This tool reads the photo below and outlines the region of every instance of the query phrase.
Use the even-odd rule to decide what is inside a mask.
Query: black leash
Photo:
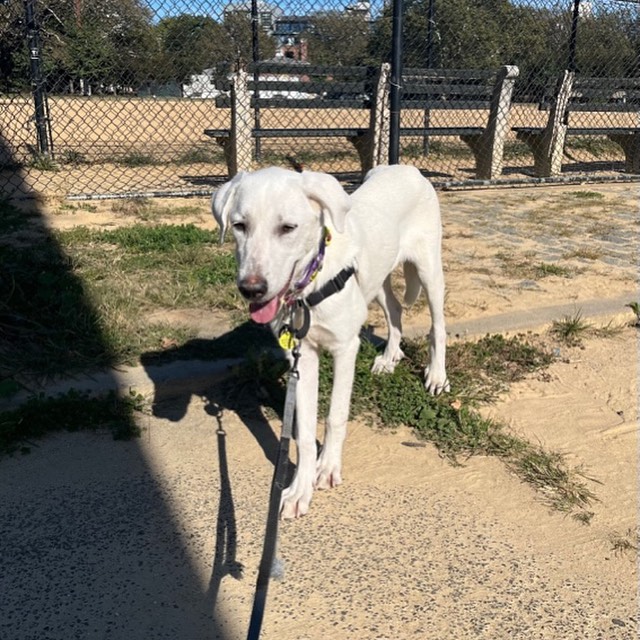
[[[264,614],[269,582],[273,572],[276,552],[281,498],[285,486],[289,459],[289,446],[292,435],[295,410],[295,396],[297,383],[299,379],[298,362],[300,354],[297,340],[291,354],[294,360],[288,378],[284,410],[282,431],[270,495],[266,528],[262,555],[259,567],[256,589],[247,638],[247,640],[255,640],[259,639]]]
[[[289,448],[292,435],[296,401],[296,388],[299,378],[298,363],[300,356],[300,340],[306,336],[310,327],[310,309],[328,297],[342,290],[349,279],[356,271],[351,266],[342,270],[317,291],[311,294],[305,299],[298,299],[291,306],[289,323],[282,326],[279,336],[280,347],[292,351],[293,362],[288,378],[284,408],[283,423],[278,452],[270,494],[267,520],[262,555],[259,568],[247,640],[258,640],[261,630],[270,578],[277,572],[276,555],[279,518],[282,493],[285,487],[289,458]]]

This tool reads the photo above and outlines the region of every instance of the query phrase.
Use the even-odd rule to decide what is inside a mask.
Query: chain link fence
[[[328,171],[357,182],[366,169],[391,157],[419,166],[437,183],[465,183],[576,176],[582,179],[640,175],[640,4],[635,0],[404,0],[401,29],[394,34],[394,4],[375,0],[233,0],[229,2],[157,0],[0,0],[0,193],[11,196],[17,189],[68,196],[126,195],[136,193],[204,193],[236,171],[266,164],[302,164],[311,169]]]

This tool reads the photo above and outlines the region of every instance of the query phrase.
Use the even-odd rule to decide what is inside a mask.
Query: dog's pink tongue
[[[275,317],[279,308],[279,300],[277,296],[273,298],[273,299],[266,303],[252,303],[249,308],[250,316],[256,323],[263,324],[271,322]]]

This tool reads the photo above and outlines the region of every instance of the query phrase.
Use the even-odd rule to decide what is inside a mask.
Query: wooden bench
[[[546,127],[514,127],[517,137],[528,145],[534,155],[534,169],[537,176],[543,177],[560,175],[566,135],[591,136],[605,136],[622,147],[625,155],[625,170],[630,173],[640,173],[640,84],[640,78],[605,78],[581,76],[571,71],[564,71],[553,86],[548,87],[539,105],[539,109],[549,111]],[[571,114],[590,112],[602,122],[603,114],[627,113],[636,115],[635,126],[582,126],[574,124]]]
[[[380,68],[366,67],[337,67],[315,66],[297,63],[264,63],[250,64],[247,69],[232,70],[228,64],[217,69],[217,88],[225,93],[216,98],[216,107],[231,107],[231,125],[229,129],[205,129],[204,134],[213,138],[224,148],[229,175],[252,168],[253,140],[271,138],[317,138],[346,137],[353,145],[358,153],[363,173],[386,160],[388,149],[388,107],[384,98],[388,93],[389,66],[386,62]],[[354,109],[366,110],[368,114],[368,126],[329,126],[318,128],[275,127],[263,128],[260,123],[260,113],[273,109],[303,109],[307,110]]]
[[[494,71],[480,70],[406,69],[402,73],[401,110],[414,109],[424,110],[424,125],[419,127],[400,127],[400,136],[428,137],[437,136],[457,136],[470,147],[474,155],[476,166],[476,177],[482,179],[493,179],[499,176],[502,170],[505,137],[509,130],[509,115],[514,83],[519,74],[519,67],[508,65]],[[431,113],[436,110],[463,110],[488,110],[486,126],[431,126]]]

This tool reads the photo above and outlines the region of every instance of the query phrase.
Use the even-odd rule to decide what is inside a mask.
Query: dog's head
[[[283,298],[317,253],[325,222],[329,223],[339,233],[343,232],[347,213],[350,205],[349,197],[335,178],[327,174],[312,172],[300,173],[273,167],[249,173],[241,172],[220,188],[214,195],[212,201],[213,214],[220,227],[222,240],[227,228],[231,228],[236,244],[236,256],[238,264],[237,284],[240,291],[249,301],[252,319],[265,324],[275,318]]]

